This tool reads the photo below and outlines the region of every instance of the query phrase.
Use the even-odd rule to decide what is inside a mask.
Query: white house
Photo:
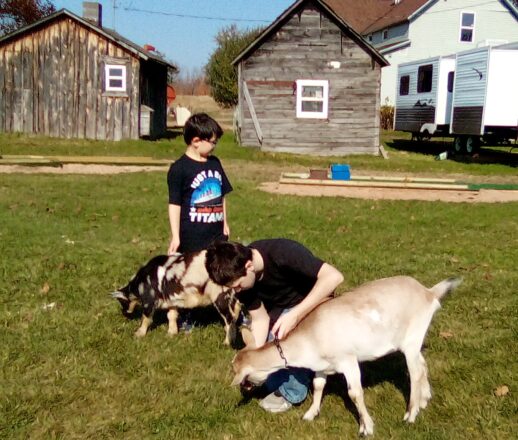
[[[342,16],[389,61],[390,65],[382,69],[381,90],[381,103],[394,104],[395,100],[397,68],[399,64],[421,59],[450,54],[482,46],[518,41],[518,10],[511,0],[363,0],[359,2],[351,0],[326,0],[332,8],[341,9]]]

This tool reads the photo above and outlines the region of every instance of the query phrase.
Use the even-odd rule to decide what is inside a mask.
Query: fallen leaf
[[[459,259],[455,257],[451,257],[450,260],[452,263],[458,263],[459,261]]]
[[[493,277],[490,273],[486,272],[484,276],[485,280],[491,280]]]
[[[48,293],[50,289],[50,284],[49,286],[48,281],[47,283],[46,281],[40,290],[41,293],[44,294],[48,294]]]
[[[45,304],[43,305],[43,309],[46,310],[51,310],[55,308],[56,307],[56,303],[55,302],[51,302],[53,303]]]
[[[138,237],[136,237],[132,239],[132,243],[135,244],[139,243],[139,241],[140,241]]]
[[[447,339],[452,338],[454,336],[452,332],[448,331],[443,331],[439,333],[440,337]]]
[[[502,397],[508,394],[509,393],[509,389],[508,386],[504,385],[500,385],[502,386],[497,387],[494,391],[495,396],[500,397]]]

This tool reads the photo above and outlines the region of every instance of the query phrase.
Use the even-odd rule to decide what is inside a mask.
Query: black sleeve
[[[321,268],[324,263],[320,258],[314,256],[312,252],[300,243],[290,240],[286,240],[278,249],[276,253],[275,260],[280,270],[286,270],[293,274],[302,276],[306,278],[314,278],[316,279]]]
[[[220,168],[222,177],[222,196],[224,196],[229,193],[233,190],[233,188],[224,170],[220,160],[218,159],[217,159],[219,163]]]
[[[167,177],[168,188],[169,194],[169,204],[180,205],[182,204],[182,183],[183,177],[181,172],[179,168],[172,164],[169,170]]]
[[[255,288],[253,288],[248,290],[237,293],[237,299],[244,305],[247,310],[255,310],[260,307],[262,303],[258,296]]]

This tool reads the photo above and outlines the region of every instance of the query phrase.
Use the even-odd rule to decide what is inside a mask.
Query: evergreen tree
[[[237,69],[231,63],[239,54],[246,47],[258,36],[262,29],[256,29],[241,31],[237,30],[237,25],[233,24],[220,30],[216,37],[217,47],[211,56],[205,69],[206,73],[207,81],[211,88],[211,95],[216,102],[224,107],[230,107],[236,105],[238,101]]]

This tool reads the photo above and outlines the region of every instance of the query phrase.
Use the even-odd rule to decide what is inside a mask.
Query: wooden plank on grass
[[[431,189],[458,190],[469,190],[468,185],[458,184],[445,184],[427,183],[405,182],[404,181],[398,182],[363,181],[327,180],[310,179],[286,178],[281,177],[280,182],[282,184],[316,185],[326,186],[361,187],[397,188]]]

